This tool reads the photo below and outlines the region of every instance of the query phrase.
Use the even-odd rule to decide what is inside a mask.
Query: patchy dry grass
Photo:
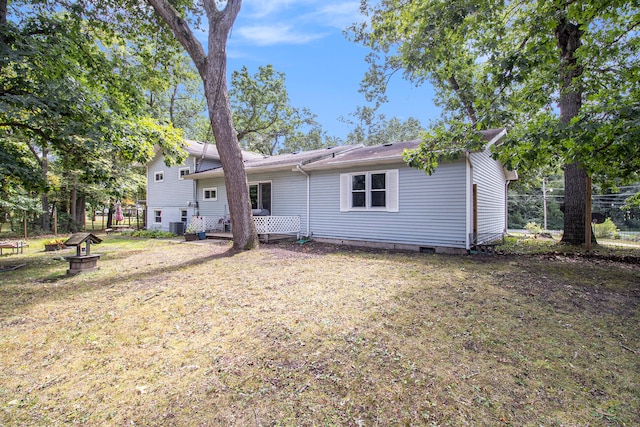
[[[227,256],[227,246],[184,244],[162,241],[109,238],[91,251],[103,253],[99,271],[67,278],[68,264],[33,244],[26,254],[0,258],[0,267],[24,261],[25,267],[0,274],[0,424],[46,426],[74,424],[85,425],[239,426],[386,425],[640,426],[640,311],[640,267],[636,264],[564,255],[444,256],[363,251],[312,244],[265,245],[259,250]]]

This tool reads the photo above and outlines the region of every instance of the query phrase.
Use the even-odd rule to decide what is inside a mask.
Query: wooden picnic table
[[[0,242],[0,255],[4,254],[2,253],[3,249],[11,249],[13,254],[14,253],[23,253],[23,249],[29,245],[24,242],[25,241],[4,241]]]

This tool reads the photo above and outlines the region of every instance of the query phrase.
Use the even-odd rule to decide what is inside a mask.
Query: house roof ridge
[[[342,147],[345,150],[335,151],[329,153],[325,153],[324,155],[317,158],[309,159],[298,164],[305,165],[309,164],[329,158],[332,158],[343,153],[349,152],[349,151],[364,147],[364,144],[354,144],[352,145],[339,146],[331,147],[327,147],[327,149],[338,148]]]

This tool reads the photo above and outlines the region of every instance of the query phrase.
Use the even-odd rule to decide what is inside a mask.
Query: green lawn
[[[524,255],[450,256],[365,251],[314,244],[273,244],[230,256],[227,244],[105,237],[104,243],[92,247],[92,253],[102,253],[98,272],[66,277],[67,262],[60,257],[73,251],[43,252],[42,241],[31,241],[26,254],[0,257],[0,267],[26,265],[0,274],[0,425],[215,426],[501,425],[510,426],[640,426],[640,268],[637,250],[618,256],[606,247],[588,257],[569,254],[550,243],[544,255],[532,254],[531,242],[510,241],[507,249]]]

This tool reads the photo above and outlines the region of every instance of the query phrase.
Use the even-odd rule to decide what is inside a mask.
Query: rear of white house
[[[297,219],[298,234],[316,240],[336,243],[439,252],[466,252],[475,245],[502,237],[506,230],[506,195],[508,183],[517,177],[516,173],[507,171],[490,155],[489,148],[504,136],[504,130],[486,131],[487,147],[484,151],[469,153],[457,160],[440,164],[432,175],[407,166],[402,159],[403,150],[418,147],[419,141],[386,144],[372,147],[348,146],[291,154],[246,158],[245,163],[255,217],[268,216],[274,221]],[[213,218],[228,218],[228,205],[223,171],[219,164],[207,169],[185,175],[175,189],[169,190],[176,206],[166,207],[151,194],[159,187],[153,185],[155,167],[149,166],[148,200],[150,217],[154,216],[150,201],[155,200],[155,209],[166,212],[167,217],[148,225],[167,230],[169,221],[184,219],[183,214],[186,209],[189,222],[192,215]]]
[[[206,191],[202,186],[198,187],[198,182],[187,178],[191,175],[202,170],[208,170],[221,167],[218,151],[214,145],[193,141],[185,141],[185,150],[188,156],[183,164],[169,167],[164,163],[164,157],[161,153],[157,153],[153,160],[147,164],[147,210],[146,223],[148,229],[171,231],[171,224],[183,223],[182,231],[194,215],[198,215],[198,205],[197,201],[202,199],[197,192],[204,193],[213,198],[217,195]],[[243,152],[246,158],[262,157],[253,153]]]

